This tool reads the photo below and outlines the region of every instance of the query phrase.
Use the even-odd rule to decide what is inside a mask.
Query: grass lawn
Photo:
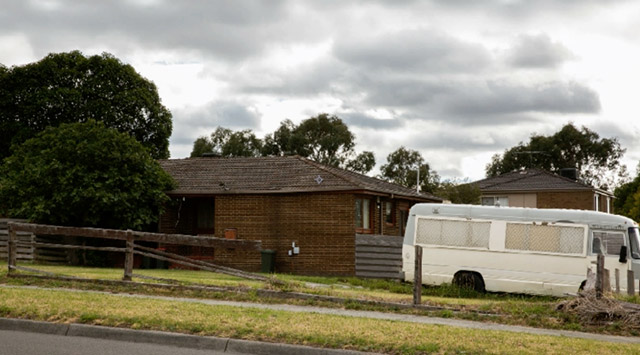
[[[226,275],[202,271],[145,269],[135,269],[134,274],[142,275],[165,279],[173,279],[184,285],[200,284],[236,288],[243,292],[219,292],[213,291],[158,288],[146,286],[120,284],[120,285],[53,280],[46,280],[34,278],[7,278],[6,273],[6,262],[0,264],[0,283],[15,285],[35,285],[45,287],[73,288],[117,292],[148,294],[181,297],[221,299],[267,303],[283,303],[324,306],[328,307],[430,315],[554,329],[586,331],[622,335],[640,335],[635,331],[617,323],[597,327],[581,324],[579,320],[567,314],[555,310],[561,299],[549,297],[487,293],[483,294],[461,289],[450,285],[423,288],[423,304],[446,307],[440,311],[429,311],[410,308],[401,309],[363,303],[362,300],[410,304],[412,300],[412,285],[393,281],[362,279],[347,277],[318,277],[287,275],[273,275],[279,279],[287,282],[286,290],[292,291],[339,297],[348,299],[348,303],[340,304],[323,301],[268,298],[258,296],[257,290],[267,288],[278,289],[266,282],[248,280]],[[106,280],[122,280],[123,269],[35,265],[23,264],[25,266],[60,275]],[[134,277],[134,281],[154,283],[147,279],[138,279]],[[626,300],[638,302],[638,296]],[[29,274],[21,270],[19,274]]]
[[[532,354],[543,353],[582,354],[601,353],[630,354],[639,352],[640,348],[636,345],[599,342],[579,339],[460,328],[348,317],[254,309],[243,309],[227,306],[214,306],[175,301],[127,298],[113,295],[81,293],[62,290],[14,289],[0,289],[0,316],[66,323],[70,322],[140,329],[148,329],[224,337],[367,351],[403,354],[444,353],[485,353],[498,354],[513,353]]]

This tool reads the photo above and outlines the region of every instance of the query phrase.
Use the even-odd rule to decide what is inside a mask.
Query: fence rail
[[[212,271],[250,279],[264,280],[268,279],[263,276],[186,257],[136,244],[136,242],[154,242],[164,244],[172,244],[211,247],[233,248],[243,250],[261,250],[261,241],[243,240],[237,239],[233,240],[211,237],[204,237],[175,234],[165,234],[123,230],[57,226],[16,222],[7,222],[8,229],[5,256],[8,260],[8,272],[10,276],[14,270],[25,269],[17,266],[17,261],[20,260],[21,250],[28,248],[33,252],[34,247],[49,250],[63,249],[68,250],[89,250],[113,252],[121,252],[125,254],[124,273],[123,280],[130,281],[133,275],[133,258],[136,254],[204,270]],[[35,238],[34,235],[41,237],[59,236],[93,238],[124,241],[125,247],[105,247],[70,244],[63,244],[46,238],[46,242]],[[31,235],[30,239],[20,238],[26,235]]]

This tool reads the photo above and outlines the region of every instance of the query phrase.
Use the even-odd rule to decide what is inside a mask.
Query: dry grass
[[[75,322],[141,329],[149,329],[236,338],[378,352],[415,354],[428,353],[486,353],[497,354],[516,353],[529,354],[544,353],[581,354],[602,353],[631,354],[640,351],[637,345],[607,343],[578,339],[480,330],[324,315],[205,305],[173,301],[127,298],[114,295],[92,294],[63,291],[51,291],[28,289],[0,289],[0,316],[25,318],[58,322]]]

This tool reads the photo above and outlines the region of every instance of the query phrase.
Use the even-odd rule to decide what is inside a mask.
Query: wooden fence
[[[402,246],[403,238],[396,236],[370,235],[361,234],[357,234],[355,241],[355,256],[356,276],[360,277],[394,279],[403,279],[402,266]]]
[[[203,270],[212,271],[250,279],[265,280],[267,277],[199,260],[136,244],[136,242],[149,242],[208,247],[234,248],[241,250],[261,250],[261,242],[249,240],[234,240],[211,237],[204,237],[185,235],[152,233],[135,231],[91,228],[69,227],[13,222],[8,222],[8,237],[7,246],[8,272],[10,276],[14,270],[38,271],[33,269],[17,266],[21,248],[27,245],[18,238],[22,234],[28,234],[42,236],[59,236],[93,238],[122,241],[124,242],[124,247],[100,247],[83,245],[61,244],[61,242],[42,242],[32,237],[30,244],[30,248],[39,248],[77,250],[90,250],[112,252],[121,252],[125,254],[124,273],[123,280],[130,281],[133,275],[133,262],[134,254],[145,256]]]
[[[35,240],[35,236],[31,233],[25,232],[18,232],[16,236],[17,238],[17,260],[24,261],[34,261],[34,248],[32,244]],[[0,221],[0,258],[7,259],[8,255],[8,222],[23,222],[23,220],[1,218]]]

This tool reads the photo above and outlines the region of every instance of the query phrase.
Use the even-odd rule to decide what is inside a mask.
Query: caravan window
[[[507,196],[483,196],[481,200],[482,205],[491,206],[497,206],[508,207],[509,205],[509,201]]]
[[[620,251],[620,247],[624,245],[624,232],[600,231],[593,231],[592,248],[592,254],[601,254],[613,256],[619,255]]]

